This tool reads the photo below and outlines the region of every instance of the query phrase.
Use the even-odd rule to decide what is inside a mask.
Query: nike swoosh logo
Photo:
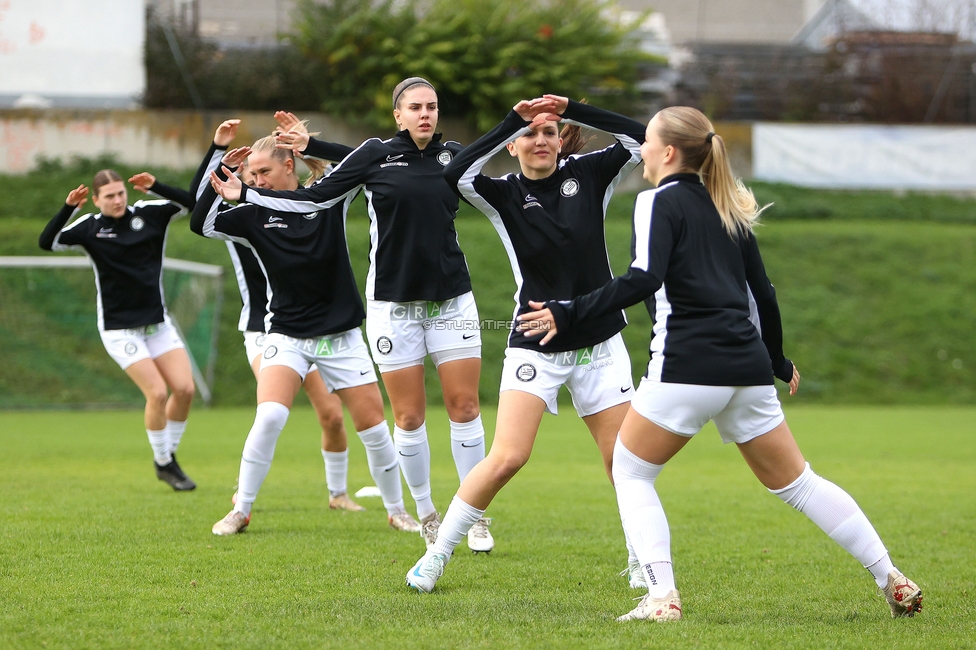
[[[476,447],[481,445],[482,443],[479,441],[474,444],[470,445],[463,444],[465,443],[463,442],[462,441],[461,446],[465,448],[471,448]]]
[[[269,220],[268,218],[269,223],[283,220],[283,218],[274,216],[269,216]]]
[[[366,375],[370,372],[368,371],[361,371],[360,374],[362,376]]]
[[[475,335],[476,334],[472,334],[468,335],[462,335],[462,339],[464,340],[468,340],[474,337]]]
[[[389,155],[385,158],[387,162],[391,162],[398,159],[403,157],[403,153],[398,155]]]
[[[623,393],[625,393],[632,389],[630,388],[632,387],[627,387],[623,388],[620,388],[620,392]]]
[[[413,454],[405,454],[401,452],[398,452],[400,456],[407,457],[411,457],[419,455],[420,452],[417,452]]]

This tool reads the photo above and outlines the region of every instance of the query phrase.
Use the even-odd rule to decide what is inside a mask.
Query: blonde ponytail
[[[751,190],[733,175],[723,138],[715,133],[711,123],[699,110],[689,107],[670,107],[658,112],[659,123],[658,134],[664,144],[674,146],[680,153],[684,166],[693,169],[700,175],[729,235],[735,237],[740,233],[750,232],[762,213],[769,205],[760,208]]]
[[[296,156],[292,150],[277,147],[275,137],[276,133],[280,132],[280,128],[270,135],[261,138],[252,145],[252,150],[266,152],[276,159],[283,163],[287,160],[292,160],[294,166]],[[327,161],[311,158],[301,157],[302,161],[311,173],[300,183],[307,187],[326,174],[330,167]],[[292,130],[308,133],[307,122],[303,121],[293,127]],[[308,135],[318,135],[318,133],[311,133]]]

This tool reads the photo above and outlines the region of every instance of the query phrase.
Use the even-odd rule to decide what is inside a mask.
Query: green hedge
[[[913,194],[901,197],[879,192],[827,192],[753,183],[760,201],[775,201],[757,232],[769,274],[776,286],[783,314],[787,355],[794,359],[804,378],[797,402],[976,404],[976,236],[976,200]],[[54,214],[69,189],[90,180],[91,171],[103,163],[85,162],[67,166],[51,164],[28,176],[0,177],[0,255],[36,255],[36,238],[48,218]],[[223,264],[228,270],[215,385],[215,404],[244,405],[254,402],[253,384],[236,328],[239,300],[224,246],[191,234],[184,219],[172,227],[168,245],[168,256]],[[482,319],[511,318],[515,284],[506,255],[492,226],[481,214],[463,204],[456,227],[468,261]],[[631,194],[620,194],[612,201],[606,225],[613,269],[619,274],[629,264]],[[485,331],[481,397],[486,403],[495,402],[506,332]],[[348,218],[349,244],[358,281],[365,282],[369,228],[362,198],[356,200]],[[646,363],[650,320],[642,306],[629,309],[630,326],[624,332],[638,377]],[[428,372],[429,398],[434,402],[441,400],[435,374]],[[189,173],[159,173],[161,180],[186,184]]]

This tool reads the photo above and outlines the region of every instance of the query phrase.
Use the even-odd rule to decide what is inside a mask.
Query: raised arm
[[[130,177],[129,182],[139,191],[156,196],[160,198],[177,204],[188,210],[192,210],[196,201],[195,197],[192,193],[182,189],[164,184],[158,181],[158,179],[148,172],[143,172]]]
[[[521,134],[529,132],[530,123],[513,110],[494,129],[466,147],[456,155],[444,170],[444,177],[449,186],[463,199],[481,209],[482,195],[490,190],[490,180],[480,172],[488,160]]]
[[[663,211],[653,214],[656,192],[645,192],[637,196],[634,212],[634,232],[635,250],[633,260],[626,274],[616,277],[599,289],[569,301],[529,302],[530,306],[538,310],[520,315],[518,328],[526,332],[526,336],[545,335],[540,344],[545,344],[560,332],[572,328],[576,323],[600,317],[638,303],[652,296],[663,284],[675,238],[675,229],[669,214]]]
[[[747,238],[743,236],[742,247],[746,273],[746,278],[756,304],[760,323],[760,334],[769,354],[774,376],[788,383],[792,383],[794,376],[794,364],[783,354],[783,337],[781,317],[775,290],[766,273],[755,236],[750,232]]]
[[[222,202],[214,186],[213,178],[219,181],[226,181],[251,152],[250,147],[241,147],[226,153],[223,158],[224,165],[218,165],[217,169],[210,172],[210,176],[205,182],[201,183],[200,197],[191,215],[190,228],[194,233],[208,237],[215,237],[214,232],[215,224]]]
[[[371,143],[378,140],[368,140],[336,166],[332,172],[308,188],[289,191],[277,191],[243,185],[240,181],[232,177],[225,182],[218,181],[214,189],[227,200],[251,203],[282,212],[308,213],[328,208],[343,201],[349,193],[357,193],[364,182],[372,161]]]
[[[86,202],[89,191],[85,185],[81,185],[69,193],[63,206],[46,226],[39,237],[38,243],[41,249],[50,251],[55,250],[55,246],[59,243],[59,236],[66,223],[79,211],[82,205]]]
[[[276,147],[290,149],[300,156],[307,156],[338,163],[351,153],[354,149],[345,145],[317,140],[308,133],[303,122],[294,114],[286,111],[279,111],[275,113],[275,118],[279,125],[276,135]]]

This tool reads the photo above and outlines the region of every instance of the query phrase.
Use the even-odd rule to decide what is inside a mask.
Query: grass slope
[[[209,527],[227,511],[252,409],[219,409],[195,412],[179,458],[200,486],[194,493],[176,494],[154,479],[139,412],[55,413],[0,412],[0,441],[4,449],[0,543],[0,648],[255,647],[625,647],[965,648],[976,636],[972,559],[976,551],[974,408],[826,408],[793,407],[787,415],[813,468],[847,489],[866,510],[898,564],[925,589],[925,610],[915,619],[892,620],[869,575],[812,524],[769,494],[753,479],[733,447],[721,445],[713,429],[706,430],[672,462],[657,483],[671,523],[678,584],[683,592],[686,620],[676,625],[615,624],[613,617],[630,609],[634,594],[616,574],[625,560],[614,498],[586,429],[573,414],[545,418],[533,460],[501,493],[489,511],[498,546],[490,556],[471,556],[462,544],[433,595],[421,596],[403,586],[403,575],[423,551],[421,539],[388,529],[380,503],[367,498],[365,514],[328,511],[313,412],[298,408],[283,434],[249,532],[233,538],[213,538]],[[430,417],[434,503],[445,509],[456,487],[444,412],[435,408]],[[350,488],[370,483],[361,445],[351,443]]]

